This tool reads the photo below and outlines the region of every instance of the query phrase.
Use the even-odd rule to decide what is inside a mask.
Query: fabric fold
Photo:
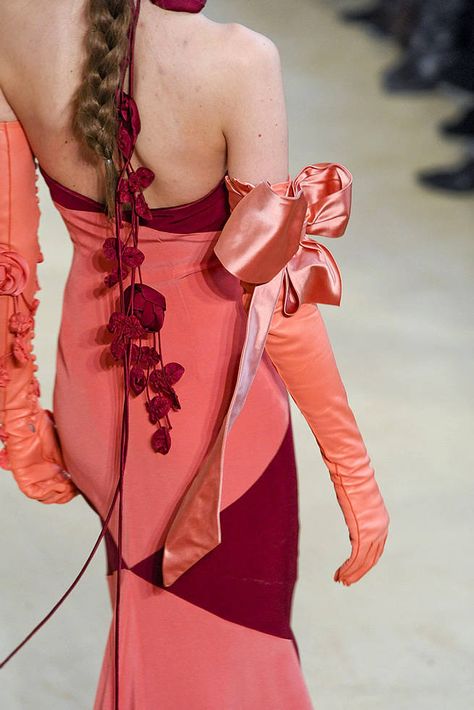
[[[273,184],[264,181],[256,186],[226,176],[231,212],[213,250],[225,268],[240,280],[255,285],[250,303],[244,344],[242,349],[236,383],[217,436],[180,502],[165,538],[163,560],[163,584],[167,587],[221,542],[220,512],[227,437],[244,405],[262,357],[273,313],[283,287],[284,314],[291,317],[303,303],[322,303],[340,305],[342,290],[342,280],[336,261],[328,249],[311,238],[306,234],[336,238],[344,234],[350,216],[352,189],[352,175],[343,165],[336,163],[315,163],[302,169],[295,179]]]

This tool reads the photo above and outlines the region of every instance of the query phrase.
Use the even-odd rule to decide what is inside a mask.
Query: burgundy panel
[[[224,176],[216,186],[204,196],[194,201],[180,205],[169,207],[151,209],[152,220],[139,219],[140,224],[160,231],[172,233],[184,233],[209,232],[221,230],[226,222],[230,214],[229,200]],[[40,166],[40,170],[49,188],[52,199],[57,203],[69,209],[82,211],[102,213],[106,210],[104,205],[61,184],[46,173]],[[130,213],[124,212],[124,219],[130,222]]]
[[[292,639],[298,652],[290,623],[293,592],[297,577],[298,540],[299,530],[297,476],[291,423],[276,455],[256,482],[237,500],[221,512],[222,542],[166,589],[172,593],[221,617],[242,625],[277,636]],[[161,568],[163,552],[163,548],[130,568],[136,574],[156,586],[163,586]],[[117,548],[111,536],[107,534],[108,575],[117,567]]]

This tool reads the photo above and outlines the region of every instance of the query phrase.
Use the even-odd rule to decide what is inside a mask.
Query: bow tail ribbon
[[[323,245],[315,241],[306,239],[301,243],[303,244],[285,268],[284,277],[283,313],[288,316],[293,315],[303,303],[320,303],[339,306],[342,298],[342,279],[338,265],[331,252]]]
[[[192,482],[181,500],[180,505],[166,536],[163,559],[163,585],[168,587],[185,571],[218,545],[221,541],[220,515],[225,451],[228,436],[245,403],[263,353],[266,339],[280,290],[283,272],[279,272],[270,282],[255,287],[249,307],[244,345],[242,350],[236,382],[229,406],[225,415],[218,434]]]

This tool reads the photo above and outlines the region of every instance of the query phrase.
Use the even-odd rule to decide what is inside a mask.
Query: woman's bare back
[[[211,190],[226,172],[253,183],[266,179],[274,182],[286,179],[288,173],[286,112],[278,50],[270,39],[242,25],[216,23],[203,15],[164,11],[146,0],[142,0],[135,50],[135,96],[140,109],[142,128],[136,147],[134,167],[144,163],[155,172],[156,178],[146,195],[151,207],[163,207],[193,201]],[[104,201],[104,188],[97,167],[87,161],[85,152],[72,134],[72,98],[79,84],[86,53],[84,39],[88,28],[86,16],[87,0],[45,0],[33,3],[27,0],[0,5],[0,120],[20,119],[38,161],[48,174],[66,186],[96,200]]]

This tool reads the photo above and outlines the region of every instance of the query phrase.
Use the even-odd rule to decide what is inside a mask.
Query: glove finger
[[[359,580],[373,568],[380,557],[382,548],[382,541],[371,543],[371,548],[362,565],[352,572],[348,579],[348,584],[351,584]]]
[[[77,494],[70,490],[60,494],[52,492],[44,498],[39,499],[39,502],[46,504],[64,504],[70,501]]]
[[[50,487],[35,495],[35,499],[43,503],[60,503],[67,502],[73,498],[78,493],[78,489],[73,485],[67,482],[62,482]]]
[[[51,492],[39,498],[36,498],[37,502],[39,502],[43,504],[51,504],[56,502],[58,496],[55,492]]]
[[[21,491],[28,497],[43,502],[52,495],[55,496],[61,496],[69,490],[70,484],[63,479],[54,478],[29,483],[16,480]]]
[[[357,577],[359,570],[364,569],[367,563],[367,559],[372,556],[372,550],[374,543],[372,542],[361,545],[354,556],[349,559],[342,567],[338,580],[347,585],[351,584],[354,581],[360,577]]]
[[[353,570],[358,568],[365,558],[370,548],[370,543],[355,543],[353,546],[351,556],[343,563],[339,569],[339,581],[341,581],[341,577],[346,576],[352,572]]]

